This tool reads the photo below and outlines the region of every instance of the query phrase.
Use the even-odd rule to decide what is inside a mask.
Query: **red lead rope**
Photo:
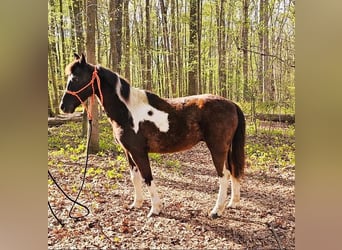
[[[79,100],[86,111],[88,116],[88,120],[92,120],[92,107],[95,100],[95,95],[94,80],[96,79],[97,84],[100,95],[100,101],[103,106],[103,95],[102,95],[100,79],[97,71],[97,70],[95,65],[94,70],[90,82],[87,84],[82,88],[77,91],[72,91],[68,90],[65,92],[74,96]],[[92,95],[91,97],[89,106],[86,105],[85,101],[82,101],[78,94],[90,86],[91,84],[92,90]]]

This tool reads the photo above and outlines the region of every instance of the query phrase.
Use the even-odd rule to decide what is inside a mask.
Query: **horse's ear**
[[[81,64],[85,64],[86,62],[86,58],[84,54],[82,53],[80,58],[80,62]]]
[[[74,56],[77,61],[80,57],[77,53],[74,53]]]

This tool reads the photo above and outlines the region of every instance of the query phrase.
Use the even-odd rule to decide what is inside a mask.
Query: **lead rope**
[[[84,185],[87,169],[88,163],[89,147],[92,129],[92,120],[90,119],[88,120],[89,124],[89,134],[87,144],[86,155],[86,159],[84,171],[81,186],[77,195],[75,199],[69,198],[71,197],[67,194],[65,192],[60,186],[52,175],[48,169],[48,174],[55,184],[59,189],[65,196],[67,198],[71,201],[73,202],[73,204],[69,211],[68,217],[75,219],[79,219],[82,218],[86,216],[90,213],[90,211],[88,207],[78,202],[77,201],[82,190]],[[87,214],[80,216],[74,216],[71,214],[75,204],[76,204],[82,207],[87,210]],[[48,205],[53,215],[62,227],[64,226],[64,223],[57,217],[52,208],[49,201],[48,200]]]
[[[88,215],[90,211],[86,206],[78,202],[77,201],[82,190],[85,180],[87,169],[88,163],[89,147],[92,130],[92,107],[95,100],[95,95],[94,80],[96,79],[99,92],[100,96],[100,101],[103,106],[103,97],[100,84],[100,79],[95,65],[90,82],[78,91],[66,91],[66,93],[70,94],[76,97],[81,103],[87,113],[89,125],[89,129],[88,133],[89,133],[87,144],[86,155],[86,160],[83,177],[82,183],[78,193],[76,199],[70,198],[58,184],[55,179],[52,175],[48,169],[48,174],[55,184],[65,196],[67,198],[74,203],[73,204],[69,211],[69,217],[75,219],[79,219],[84,217]],[[78,94],[88,87],[91,84],[93,94],[91,96],[89,108],[87,106],[81,99]],[[82,216],[72,216],[71,213],[76,203],[78,205],[88,210],[86,214]],[[64,225],[61,220],[57,217],[52,208],[48,200],[48,205],[52,213],[55,218],[63,227]]]

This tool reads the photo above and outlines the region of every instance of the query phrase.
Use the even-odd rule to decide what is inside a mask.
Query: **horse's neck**
[[[129,91],[130,87],[128,83],[124,81],[121,81],[119,75],[107,69],[104,68],[99,72],[100,76],[101,86],[101,90],[103,97],[103,101],[102,105],[107,114],[110,119],[120,123],[124,122],[128,122],[129,117],[128,110],[125,104],[122,100],[122,95],[118,94],[118,91],[120,91],[120,88],[118,88],[118,85],[122,86]]]

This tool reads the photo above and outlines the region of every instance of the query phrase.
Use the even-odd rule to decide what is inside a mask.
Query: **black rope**
[[[52,175],[48,169],[48,174],[55,184],[59,189],[65,196],[67,198],[71,201],[73,202],[73,204],[69,211],[69,217],[74,219],[78,219],[82,218],[86,216],[90,213],[90,211],[88,207],[78,202],[77,201],[82,190],[84,185],[87,169],[88,163],[89,147],[92,130],[92,120],[88,120],[89,122],[89,130],[86,153],[86,161],[81,186],[77,195],[75,199],[69,198],[71,197],[67,194],[65,192],[60,186]],[[84,215],[80,216],[74,216],[71,214],[75,205],[76,204],[84,208],[88,212]],[[56,219],[62,226],[63,228],[64,224],[61,220],[57,217],[52,208],[49,201],[48,200],[48,205],[53,215]]]

